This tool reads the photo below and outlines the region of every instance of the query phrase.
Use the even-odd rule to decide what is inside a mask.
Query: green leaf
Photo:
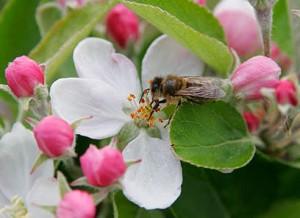
[[[290,56],[294,56],[293,41],[291,26],[291,23],[289,13],[289,9],[287,0],[278,0],[273,10],[273,25],[272,36],[272,40],[276,42],[281,49]]]
[[[299,218],[300,210],[300,200],[289,200],[287,201],[282,201],[278,202],[271,207],[266,213],[258,217],[261,218]]]
[[[38,7],[36,14],[36,19],[42,36],[44,36],[54,24],[57,21],[61,19],[63,15],[62,12],[57,3],[53,2],[48,2],[50,3],[43,4]]]
[[[127,200],[124,195],[120,192],[115,192],[112,197],[113,197],[114,218],[164,218],[164,216],[162,212],[158,210],[146,210],[139,207]]]
[[[131,9],[158,28],[161,31],[169,35],[183,45],[188,48],[197,55],[205,62],[220,73],[224,75],[230,71],[233,63],[233,58],[229,50],[225,44],[224,34],[220,25],[211,13],[203,7],[200,7],[196,4],[192,2],[184,0],[170,0],[166,1],[154,0],[123,0],[127,7]]]
[[[9,61],[12,61],[15,57],[27,54],[34,46],[40,38],[38,28],[35,22],[35,10],[40,0],[9,0],[3,9],[0,14],[0,66],[0,83],[4,83],[4,71]]]
[[[183,164],[183,181],[182,192],[180,196],[171,208],[172,213],[174,214],[176,218],[226,218],[230,217],[228,212],[224,206],[218,194],[208,179],[206,173],[203,169],[197,168],[187,164]]]
[[[199,104],[187,103],[180,107],[172,120],[170,132],[171,141],[174,146],[174,149],[179,158],[183,161],[188,162],[194,165],[207,168],[223,170],[239,168],[247,164],[252,158],[255,152],[255,148],[247,132],[246,126],[239,112],[227,103],[219,101],[203,104]]]
[[[47,79],[50,80],[55,77],[54,73],[57,68],[68,58],[79,41],[88,36],[91,31],[96,24],[103,18],[105,14],[109,9],[115,5],[114,1],[106,4],[98,5],[100,4],[89,5],[80,9],[75,9],[71,11],[63,18],[57,22],[55,24],[36,47],[30,54],[31,57],[37,60],[42,63],[44,62],[47,63]]]
[[[300,200],[300,196],[299,183],[300,175],[299,171],[283,165],[277,162],[266,160],[257,154],[251,163],[244,167],[229,174],[224,174],[217,171],[194,167],[191,165],[183,164],[183,185],[181,195],[171,208],[175,218],[221,218],[225,217],[236,218],[262,218],[261,215],[265,218],[285,218],[291,216],[296,213],[296,206],[291,208],[291,213],[284,216],[277,207],[282,202],[290,202],[293,204]],[[275,210],[282,216],[275,216]],[[267,214],[274,215],[274,216],[267,216]]]

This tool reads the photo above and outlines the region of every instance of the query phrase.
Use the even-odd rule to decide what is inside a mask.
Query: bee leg
[[[145,89],[142,94],[139,100],[139,102],[140,104],[142,100],[145,95],[148,94],[149,90],[150,91],[149,87],[148,89]]]
[[[160,104],[165,103],[168,101],[165,99],[159,101]]]
[[[162,103],[166,103],[167,101],[168,100],[164,99],[159,101],[157,100],[152,100],[151,105],[155,102],[155,104],[152,108],[152,110],[149,116],[148,120],[150,120],[154,112],[158,109],[160,104]]]
[[[160,102],[157,100],[152,100],[150,104],[152,107],[152,105],[155,101],[155,105],[153,106],[150,114],[148,120],[150,120],[153,114],[157,109],[159,106]]]
[[[181,100],[179,100],[176,106],[175,112],[171,114],[171,115],[168,120],[167,124],[164,125],[164,128],[168,127],[170,123],[173,118],[174,115],[181,104],[182,103]]]

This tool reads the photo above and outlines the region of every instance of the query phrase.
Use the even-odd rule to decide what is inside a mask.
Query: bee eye
[[[157,83],[153,83],[151,89],[152,92],[155,92],[157,90],[158,86],[158,84]]]

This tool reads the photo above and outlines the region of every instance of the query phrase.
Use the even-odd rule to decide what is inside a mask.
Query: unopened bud
[[[257,117],[254,113],[250,112],[244,112],[243,115],[244,119],[246,122],[248,129],[250,132],[254,132],[258,129],[260,124],[260,120],[259,117]]]
[[[258,21],[257,20],[254,8],[251,6],[247,0],[223,0],[215,7],[214,13],[217,18],[221,24],[223,26],[229,47],[233,48],[239,56],[247,57],[252,55],[262,48],[262,38]]]
[[[284,71],[288,71],[292,64],[292,61],[290,57],[289,59],[289,56],[282,52],[280,48],[274,43],[272,43],[271,48],[271,52],[270,57],[279,64],[282,70]]]
[[[122,4],[119,4],[113,8],[108,14],[106,20],[106,27],[108,35],[122,48],[126,48],[126,47],[130,41],[136,41],[139,37],[139,21],[136,15],[128,9]]]
[[[112,184],[118,180],[125,173],[126,169],[126,164],[124,160],[121,152],[117,149],[110,146],[107,146],[101,149],[99,149],[93,145],[90,145],[85,154],[81,156],[80,161],[82,170],[84,175],[87,179],[88,183],[94,186],[108,186]]]
[[[39,148],[46,156],[51,157],[58,157],[67,154],[71,149],[73,144],[74,136],[74,131],[70,125],[65,121],[55,116],[48,116],[42,120],[34,127],[33,132]]]
[[[16,97],[30,97],[34,95],[34,91],[36,86],[40,84],[42,84],[43,85],[45,81],[44,74],[42,67],[37,63],[33,60],[25,56],[17,57],[14,61],[9,64],[5,71],[5,76],[9,87]]]
[[[271,59],[267,57],[263,56],[257,56],[250,59],[238,66],[238,67],[232,75],[231,80],[235,94],[243,98],[250,100],[254,100],[262,98],[261,91],[262,88],[274,88],[278,85],[279,81],[279,77],[281,70],[279,66]]]
[[[287,104],[294,106],[297,106],[298,104],[297,91],[295,86],[294,83],[288,80],[281,80],[275,90],[276,99],[278,103],[282,105]]]
[[[59,218],[95,218],[96,212],[96,207],[94,203],[93,198],[90,194],[84,191],[77,190],[73,190],[65,194],[63,198],[60,202],[57,208],[56,213],[56,217]]]

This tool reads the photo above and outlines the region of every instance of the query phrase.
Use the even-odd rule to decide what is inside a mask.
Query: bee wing
[[[183,89],[180,90],[175,93],[176,96],[180,96],[193,100],[208,100],[217,99],[221,98],[225,96],[225,92],[221,89],[222,81],[220,80],[215,78],[203,77],[184,77],[187,83],[187,88]]]

